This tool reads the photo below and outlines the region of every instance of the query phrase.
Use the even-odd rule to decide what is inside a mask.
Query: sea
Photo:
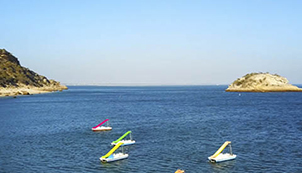
[[[70,86],[66,91],[35,95],[0,98],[0,173],[25,173],[44,172],[65,173],[69,172],[114,173],[151,173],[155,172],[166,173],[173,173],[178,169],[183,169],[186,173],[221,172],[247,172],[302,173],[302,92],[283,92],[251,93],[225,92],[227,86],[220,85],[216,86],[150,86],[130,87]],[[124,147],[124,151],[130,156],[126,159],[109,163],[101,163],[99,158],[112,149],[111,143],[130,130],[136,144]],[[231,141],[232,150],[237,156],[236,160],[217,163],[212,163],[207,160],[226,141]],[[104,132],[94,132],[90,129],[105,120],[109,118],[109,124],[113,130]],[[229,152],[226,148],[224,152]]]

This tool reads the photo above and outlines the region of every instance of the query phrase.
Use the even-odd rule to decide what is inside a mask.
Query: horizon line
[[[157,87],[164,86],[228,86],[232,84],[161,84],[143,83],[64,83],[60,82],[63,84],[67,86],[92,86],[109,87],[138,87],[159,86]],[[301,84],[293,84],[291,85],[298,86],[302,87],[302,82]]]
[[[64,85],[69,86],[122,86],[120,87],[127,86],[159,86],[227,86],[230,84],[160,84],[142,83],[95,83],[97,84],[90,83],[86,84],[80,83],[63,83]]]

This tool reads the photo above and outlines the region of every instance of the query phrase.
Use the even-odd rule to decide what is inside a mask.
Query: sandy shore
[[[19,87],[17,88],[0,88],[0,97],[15,96],[22,95],[26,95],[39,94],[53,92],[57,91],[61,91],[67,89],[67,87],[65,88],[58,88],[44,87],[40,88],[36,87]]]
[[[277,87],[268,86],[270,87],[259,87],[243,88],[228,88],[224,91],[231,92],[302,92],[302,89],[295,86],[287,85],[282,87],[275,86]]]

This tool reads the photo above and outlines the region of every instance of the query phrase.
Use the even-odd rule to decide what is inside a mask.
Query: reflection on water
[[[212,171],[210,172],[220,172],[225,171],[232,172],[230,171],[234,170],[235,164],[236,164],[236,160],[232,160],[228,161],[215,163],[216,162],[209,162],[211,161],[207,162],[211,165]]]

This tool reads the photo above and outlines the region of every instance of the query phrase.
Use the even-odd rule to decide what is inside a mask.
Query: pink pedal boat
[[[96,132],[99,131],[107,131],[112,130],[112,127],[109,126],[109,119],[104,120],[103,122],[96,126],[92,128],[92,131]],[[103,125],[105,122],[107,122],[106,125],[107,126],[100,126]]]

